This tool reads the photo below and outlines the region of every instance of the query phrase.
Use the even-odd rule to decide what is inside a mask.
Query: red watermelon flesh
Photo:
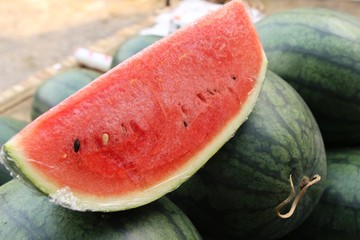
[[[267,63],[262,47],[243,1],[234,0],[217,10],[186,26],[142,51],[111,70],[34,121],[3,146],[3,156],[5,165],[17,175],[29,182],[44,193],[49,195],[55,203],[77,210],[114,211],[136,207],[155,200],[178,186],[196,172],[234,133],[252,110],[263,82]]]

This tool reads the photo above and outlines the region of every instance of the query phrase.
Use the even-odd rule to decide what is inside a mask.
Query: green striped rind
[[[137,35],[129,38],[124,42],[120,45],[113,55],[113,59],[110,67],[114,67],[120,63],[144,49],[162,38],[162,36],[154,35]]]
[[[27,123],[24,121],[19,120],[9,117],[4,116],[0,116],[0,149],[3,144],[4,144],[13,136],[21,130]],[[1,185],[7,182],[12,179],[9,172],[4,166],[4,165],[0,164],[0,185]],[[1,159],[0,157],[0,161],[1,163]]]
[[[180,209],[173,204],[170,200],[163,198],[146,206],[131,210],[114,213],[102,213],[82,212],[72,211],[53,204],[44,196],[34,192],[17,180],[14,180],[0,187],[0,239],[55,239],[59,240],[64,239],[104,239],[108,240],[117,239],[139,239],[156,240],[183,239],[194,240],[201,239],[197,231],[189,220]]]
[[[325,9],[313,8],[305,8],[285,11],[277,14],[271,15],[258,22],[256,26],[269,62],[269,69],[276,73],[290,83],[301,95],[312,111],[318,123],[323,135],[325,143],[338,145],[343,144],[351,144],[360,142],[360,23],[360,19],[343,13]]]
[[[349,149],[334,149],[327,151],[328,167],[328,178],[323,196],[311,215],[295,232],[289,235],[289,239],[323,239],[336,240],[341,239],[352,240],[356,240],[360,239],[360,151],[360,147]]]
[[[324,147],[321,135],[312,114],[299,95],[288,84],[273,73],[268,72],[267,76],[257,102],[247,121],[240,128],[233,138],[220,149],[197,174],[169,195],[187,214],[201,233],[216,239],[223,239],[227,237],[232,237],[236,239],[274,239],[282,236],[293,229],[305,219],[311,212],[321,195],[326,177],[326,159]],[[322,179],[319,183],[310,188],[301,200],[293,216],[288,219],[281,219],[275,215],[275,207],[288,197],[290,190],[289,177],[291,173],[297,189],[303,176],[311,177],[316,174],[320,174]]]
[[[41,85],[38,88],[34,95],[34,98],[32,103],[31,114],[32,119],[36,118],[42,114],[82,88],[101,75],[101,73],[93,70],[81,68],[73,68],[59,73],[53,76],[48,79]]]

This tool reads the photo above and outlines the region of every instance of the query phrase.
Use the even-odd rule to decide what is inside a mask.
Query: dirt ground
[[[35,72],[52,65],[60,61],[71,54],[78,47],[87,46],[103,38],[110,36],[116,31],[152,14],[155,14],[165,8],[166,0],[60,0],[0,0],[0,64],[1,68],[0,87],[0,92],[25,79]],[[287,8],[305,6],[324,6],[344,10],[356,15],[360,15],[360,1],[316,0],[299,1],[281,0],[264,0],[259,2],[263,3],[266,12],[275,12]],[[172,0],[172,5],[177,2]]]
[[[60,61],[71,54],[78,47],[91,45],[95,41],[110,36],[116,31],[152,14],[153,14],[165,7],[165,0],[63,0],[0,0],[0,64],[1,68],[0,87],[0,92],[25,79],[35,72],[52,65]]]

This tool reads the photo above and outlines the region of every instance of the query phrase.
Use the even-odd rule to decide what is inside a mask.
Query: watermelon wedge
[[[264,79],[267,66],[267,60],[246,7],[242,1],[233,0],[221,8],[182,28],[126,60],[35,120],[6,143],[2,150],[4,164],[17,176],[25,180],[50,197],[53,202],[68,208],[81,211],[117,211],[141,206],[157,199],[174,189],[191,176],[229,139],[247,118],[256,101]]]

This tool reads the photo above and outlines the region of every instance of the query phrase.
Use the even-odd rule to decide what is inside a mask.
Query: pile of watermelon
[[[358,215],[360,210],[360,146],[360,19],[342,12],[319,8],[292,9],[267,16],[254,25],[242,0],[233,0],[217,10],[167,36],[132,36],[113,55],[112,69],[105,73],[83,68],[68,69],[46,80],[35,93],[31,111],[32,123],[26,123],[5,117],[0,118],[0,137],[4,167],[0,168],[0,239],[262,239],[360,239],[360,223]]]

